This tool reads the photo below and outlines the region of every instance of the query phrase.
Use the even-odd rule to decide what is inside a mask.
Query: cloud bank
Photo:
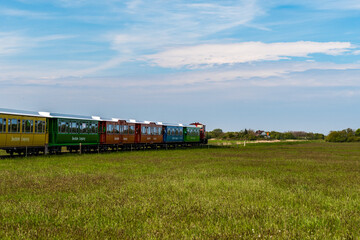
[[[309,57],[309,55],[317,53],[329,55],[338,55],[351,50],[353,47],[351,43],[347,42],[319,42],[299,41],[297,42],[263,43],[261,42],[250,42],[227,44],[206,44],[194,46],[175,48],[158,53],[146,56],[145,59],[156,65],[166,68],[182,68],[180,67],[197,68],[203,66],[210,66],[220,64],[231,64],[262,61],[275,61],[283,59],[287,59],[293,57]]]

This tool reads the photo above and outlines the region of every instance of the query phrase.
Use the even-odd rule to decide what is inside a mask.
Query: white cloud
[[[360,9],[360,2],[357,0],[340,0],[342,1],[336,0],[307,0],[297,1],[295,4],[293,0],[271,0],[273,1],[269,1],[262,3],[264,6],[295,5],[305,6],[308,8],[318,9],[323,10],[356,10]]]
[[[322,9],[327,9],[346,10],[351,10],[360,9],[360,2],[357,0],[340,0],[342,1],[334,0],[322,0],[320,1],[312,1],[312,5],[313,3],[317,8]]]
[[[352,47],[351,43],[347,42],[307,42],[302,41],[298,42],[271,43],[253,42],[249,42],[229,44],[208,44],[186,47],[181,47],[146,56],[145,59],[156,65],[167,68],[178,68],[182,67],[197,68],[204,65],[229,64],[242,63],[260,61],[273,61],[290,58],[291,57],[309,57],[310,54],[318,53],[330,55],[338,55],[350,50]]]
[[[65,35],[51,35],[36,37],[30,37],[21,35],[21,34],[9,32],[0,32],[0,56],[3,55],[10,55],[18,53],[26,50],[27,49],[38,47],[45,42],[52,41],[67,39],[72,38],[75,36]]]
[[[28,43],[25,41],[22,40],[24,39],[14,34],[8,33],[0,33],[0,55],[7,55],[15,53],[21,51],[23,48],[28,46]]]
[[[53,18],[53,16],[47,13],[45,13],[30,11],[23,10],[17,9],[3,8],[1,9],[0,10],[0,15],[12,16],[13,17],[23,17],[39,19],[48,19]]]
[[[238,86],[268,87],[289,86],[305,86],[309,87],[320,86],[360,86],[356,72],[360,70],[360,64],[341,64],[309,62],[266,62],[255,64],[237,64],[231,67],[202,70],[180,73],[148,75],[149,74],[133,77],[80,77],[96,70],[92,68],[85,69],[80,72],[75,68],[71,69],[71,65],[79,65],[86,66],[92,62],[76,63],[69,63],[69,67],[65,69],[56,68],[56,64],[53,66],[46,66],[46,72],[44,69],[29,67],[20,71],[17,66],[7,67],[0,64],[0,70],[2,74],[0,77],[0,83],[10,82],[13,84],[28,84],[56,86],[83,86],[95,88],[105,86],[113,88],[130,88],[143,89],[154,88],[165,89],[173,91],[195,91],[207,89],[222,88],[230,88]],[[105,67],[101,65],[97,68]]]

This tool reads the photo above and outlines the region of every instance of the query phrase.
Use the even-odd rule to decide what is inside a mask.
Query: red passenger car
[[[114,149],[112,150],[118,149],[119,145],[121,145],[122,141],[120,133],[120,125],[119,120],[115,119],[111,119],[113,120],[100,121],[99,124],[100,143],[102,147],[103,150]]]
[[[158,124],[154,122],[143,122],[141,123],[136,123],[135,130],[135,143],[140,144],[159,144],[163,142],[162,131],[162,125]]]
[[[111,119],[113,120],[104,120],[99,122],[99,127],[101,150],[113,150],[121,148],[126,149],[142,147],[147,146],[145,145],[159,144],[163,143],[162,125],[154,122],[137,122],[134,120],[125,121],[127,120]]]

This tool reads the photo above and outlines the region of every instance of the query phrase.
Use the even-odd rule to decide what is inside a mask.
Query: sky
[[[171,0],[1,0],[0,8],[0,108],[53,112],[177,123],[203,122],[209,130],[220,128],[226,131],[238,131],[243,129],[287,131],[306,131],[327,133],[331,130],[360,127],[360,0],[305,0],[301,1],[279,0],[266,1],[246,0],[201,1]]]

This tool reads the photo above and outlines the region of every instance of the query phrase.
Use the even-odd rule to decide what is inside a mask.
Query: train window
[[[80,129],[81,131],[79,132],[83,133],[87,133],[88,131],[87,123],[81,123],[80,125]]]
[[[179,136],[180,134],[182,137],[183,133],[182,127],[179,132]]]
[[[67,123],[63,121],[59,123],[60,127],[59,125],[59,132],[62,133],[66,133],[67,131],[66,132],[67,128]]]
[[[32,133],[33,131],[33,120],[23,120],[22,123],[22,132],[25,133]]]
[[[37,127],[37,132],[40,133],[44,133],[45,131],[45,122],[43,121],[36,121],[38,122]]]
[[[178,129],[175,130],[175,135],[179,135]]]
[[[78,123],[79,133],[83,133],[83,127],[84,129],[83,123]]]
[[[72,123],[73,127],[73,133],[78,133],[79,131],[79,123],[75,122]]]
[[[73,133],[77,133],[77,123],[75,122],[70,122],[70,129],[71,131],[69,132]]]
[[[172,135],[175,135],[175,129],[173,127],[172,131]]]
[[[96,123],[92,123],[91,126],[91,133],[96,133],[97,131],[97,124]]]
[[[128,127],[129,126],[125,125],[123,127],[123,134],[128,134]]]
[[[131,125],[133,126],[129,126],[129,133],[131,134],[135,134],[135,125]]]
[[[115,124],[115,133],[118,134],[120,133],[120,125],[119,124]]]
[[[147,135],[151,135],[151,127],[146,127],[147,129]]]
[[[40,121],[35,121],[35,133],[40,133],[41,131],[41,124],[39,129],[39,125]]]
[[[72,133],[72,122],[68,122],[68,133]]]
[[[167,134],[167,135],[171,135],[171,129],[168,129]]]
[[[108,124],[107,127],[107,133],[110,133],[108,134],[113,133],[113,125],[112,124]]]
[[[20,131],[20,120],[16,119],[8,119],[8,132],[15,133],[21,132]]]
[[[124,126],[123,125],[119,125],[120,129],[118,130],[120,130],[120,134],[123,134],[124,130],[123,128]]]
[[[4,130],[5,128],[4,127],[6,123],[6,119],[0,119],[0,133],[5,132]]]
[[[30,133],[33,133],[34,131],[34,121],[32,120],[30,120]]]
[[[71,124],[69,122],[65,122],[65,131],[63,132],[68,133],[70,132],[69,124]]]
[[[146,134],[146,130],[144,126],[140,129],[142,129],[141,132],[142,134]]]

